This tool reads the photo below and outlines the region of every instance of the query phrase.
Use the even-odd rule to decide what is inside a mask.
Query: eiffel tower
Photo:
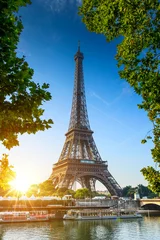
[[[58,162],[54,164],[50,178],[52,181],[55,188],[62,188],[64,187],[70,189],[73,187],[74,182],[79,182],[82,187],[95,191],[95,186],[96,180],[100,181],[107,189],[111,195],[121,196],[122,190],[119,185],[108,170],[108,166],[107,161],[102,160],[92,136],[93,132],[90,128],[87,111],[86,103],[84,82],[83,73],[83,67],[82,63],[84,58],[83,54],[80,50],[80,44],[78,50],[74,57],[76,64],[75,72],[74,89],[73,94],[72,107],[70,121],[68,131],[65,135],[66,139],[60,156]]]

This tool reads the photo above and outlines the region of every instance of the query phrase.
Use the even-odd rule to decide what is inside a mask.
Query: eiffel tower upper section
[[[92,136],[93,132],[90,128],[90,126],[88,116],[86,103],[85,90],[83,72],[83,61],[84,57],[82,52],[80,50],[80,46],[79,44],[78,49],[78,50],[74,57],[76,65],[75,67],[75,71],[74,86],[73,94],[72,107],[69,126],[68,131],[66,134],[66,140],[61,154],[59,160],[60,161],[67,159],[85,159],[97,161],[102,161],[102,160]]]
[[[74,58],[76,63],[75,74],[74,88],[72,104],[71,116],[68,130],[75,129],[86,129],[90,130],[90,126],[88,118],[87,108],[86,106],[85,89],[84,85],[83,68],[82,62],[84,58],[83,53],[80,52],[80,46],[78,47],[78,51],[75,55]]]

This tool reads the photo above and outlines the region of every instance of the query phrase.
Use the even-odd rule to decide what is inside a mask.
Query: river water
[[[125,220],[109,220],[87,221],[59,221],[35,223],[25,223],[3,224],[0,225],[0,240],[160,240],[160,217],[149,217],[151,218],[144,217],[143,219]]]

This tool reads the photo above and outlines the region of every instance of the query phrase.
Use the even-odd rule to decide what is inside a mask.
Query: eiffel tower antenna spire
[[[78,52],[80,52],[80,39],[78,42]]]
[[[66,139],[60,156],[58,162],[54,165],[52,173],[50,178],[53,182],[54,187],[63,188],[61,187],[72,188],[75,181],[79,182],[83,188],[85,187],[95,192],[95,184],[97,179],[99,181],[107,188],[111,195],[121,196],[122,190],[121,188],[108,170],[108,166],[107,161],[103,161],[99,153],[93,138],[93,132],[90,127],[88,116],[86,103],[84,82],[83,73],[83,64],[82,64],[84,57],[82,52],[80,52],[80,43],[78,43],[78,50],[74,57],[75,63],[75,72],[74,85],[71,114],[69,126],[68,131],[65,135],[66,135]]]

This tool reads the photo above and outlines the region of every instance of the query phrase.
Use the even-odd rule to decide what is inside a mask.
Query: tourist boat
[[[123,219],[127,219],[142,218],[142,215],[135,212],[133,213],[126,212],[120,213],[122,212],[115,212],[111,210],[110,211],[106,210],[88,210],[84,209],[86,210],[70,210],[64,215],[63,219],[66,220],[103,220],[107,219],[110,220]]]
[[[48,212],[46,211],[31,211],[33,212],[25,211],[15,211],[11,212],[0,212],[0,223],[8,223],[25,222],[36,222],[45,221],[49,221],[54,218],[55,218],[55,215],[53,214],[48,214]]]

